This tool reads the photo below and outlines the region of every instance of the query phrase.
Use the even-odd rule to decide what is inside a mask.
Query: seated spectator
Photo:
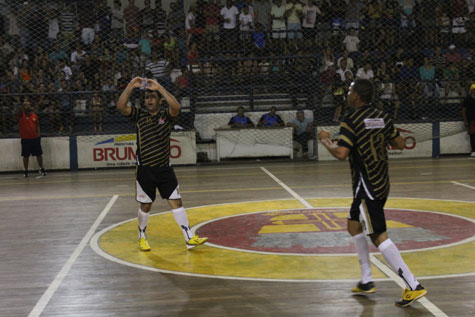
[[[354,62],[352,58],[350,57],[349,56],[349,52],[346,50],[344,50],[342,56],[338,58],[337,63],[337,65],[339,68],[342,60],[346,60],[347,66],[347,68],[352,69],[354,68]]]
[[[182,67],[181,70],[181,75],[176,78],[175,85],[177,89],[177,96],[181,97],[185,95],[188,91],[189,85],[189,71],[187,67]]]
[[[276,110],[277,110],[275,106],[271,106],[269,113],[262,115],[257,125],[258,128],[271,128],[284,127],[284,123],[280,116],[276,114]]]
[[[76,44],[76,48],[71,54],[71,55],[70,59],[72,64],[79,64],[83,61],[84,57],[86,54],[86,52],[79,43]]]
[[[356,75],[356,78],[366,79],[371,80],[374,78],[374,75],[371,64],[370,63],[366,63],[364,67],[359,68]]]
[[[299,151],[301,147],[302,149],[304,159],[308,158],[308,141],[313,139],[312,132],[313,122],[310,118],[305,118],[304,111],[297,111],[296,116],[291,122],[287,123],[287,126],[293,127],[294,131],[294,140],[298,143],[298,147],[294,148],[294,151]]]
[[[434,81],[435,77],[435,67],[430,63],[430,59],[426,57],[425,59],[424,57],[424,65],[419,68],[420,78],[423,82],[424,88],[424,92],[426,97],[430,97],[434,96],[435,97],[439,95],[439,91],[438,86]]]
[[[460,71],[456,63],[450,63],[448,67],[445,68],[443,74],[445,85],[445,89],[444,94],[445,92],[445,97],[456,97],[461,95],[462,93],[462,89],[459,81],[460,79]]]
[[[395,121],[398,120],[398,111],[400,106],[400,102],[398,99],[396,92],[396,85],[392,81],[388,72],[383,77],[377,88],[379,95],[378,106],[381,110],[385,110],[389,107],[394,109],[393,114],[393,118]]]
[[[448,52],[445,55],[446,63],[456,63],[460,62],[461,58],[461,55],[455,50],[456,46],[454,44],[450,44]]]
[[[252,121],[249,117],[245,116],[245,112],[243,107],[238,107],[237,111],[237,115],[233,116],[228,123],[228,125],[232,128],[252,128],[254,127],[254,123]]]
[[[345,81],[345,74],[346,72],[350,72],[353,77],[353,74],[351,70],[347,65],[347,60],[343,59],[340,64],[340,65],[336,73],[341,76],[340,77],[341,81]]]

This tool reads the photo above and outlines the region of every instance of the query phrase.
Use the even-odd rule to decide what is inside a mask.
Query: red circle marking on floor
[[[330,254],[355,253],[354,247],[351,239],[346,231],[346,218],[348,210],[341,208],[318,208],[316,209],[306,209],[255,213],[239,215],[217,220],[201,226],[196,232],[201,236],[207,236],[213,244],[226,247],[261,252],[307,254]],[[407,210],[385,209],[389,236],[401,251],[441,246],[458,242],[471,237],[475,234],[475,224],[467,220],[449,215],[432,212],[422,212]],[[370,251],[375,252],[376,248],[372,247]]]

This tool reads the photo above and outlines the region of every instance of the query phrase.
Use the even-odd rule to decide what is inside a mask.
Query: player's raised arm
[[[164,87],[154,80],[152,79],[147,79],[147,89],[154,90],[158,91],[165,99],[166,101],[169,106],[169,112],[170,116],[175,117],[179,115],[181,109],[181,105],[174,96],[167,91]]]
[[[126,115],[130,115],[132,109],[127,105],[134,88],[139,88],[144,86],[142,84],[143,78],[139,77],[134,77],[136,78],[132,79],[122,93],[117,103],[117,108],[122,114]]]

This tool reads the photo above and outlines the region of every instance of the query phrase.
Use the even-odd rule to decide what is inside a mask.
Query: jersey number
[[[376,136],[372,135],[371,136],[370,140],[371,150],[374,160],[377,161],[385,160],[386,159],[385,150],[384,152],[385,144],[384,139],[385,141],[385,139],[383,134],[377,134]]]

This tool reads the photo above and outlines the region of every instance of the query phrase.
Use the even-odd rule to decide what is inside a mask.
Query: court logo
[[[273,212],[263,212],[240,215],[218,219],[201,226],[197,231],[198,235],[207,236],[215,246],[259,252],[308,254],[332,254],[355,253],[353,243],[346,229],[347,225],[348,210],[343,208],[319,208],[315,209],[292,210]],[[385,213],[390,237],[400,250],[412,250],[439,246],[460,241],[471,237],[475,232],[475,224],[466,220],[443,214],[394,209],[387,209]],[[371,251],[377,251],[376,247]],[[443,222],[444,226],[440,226]]]

